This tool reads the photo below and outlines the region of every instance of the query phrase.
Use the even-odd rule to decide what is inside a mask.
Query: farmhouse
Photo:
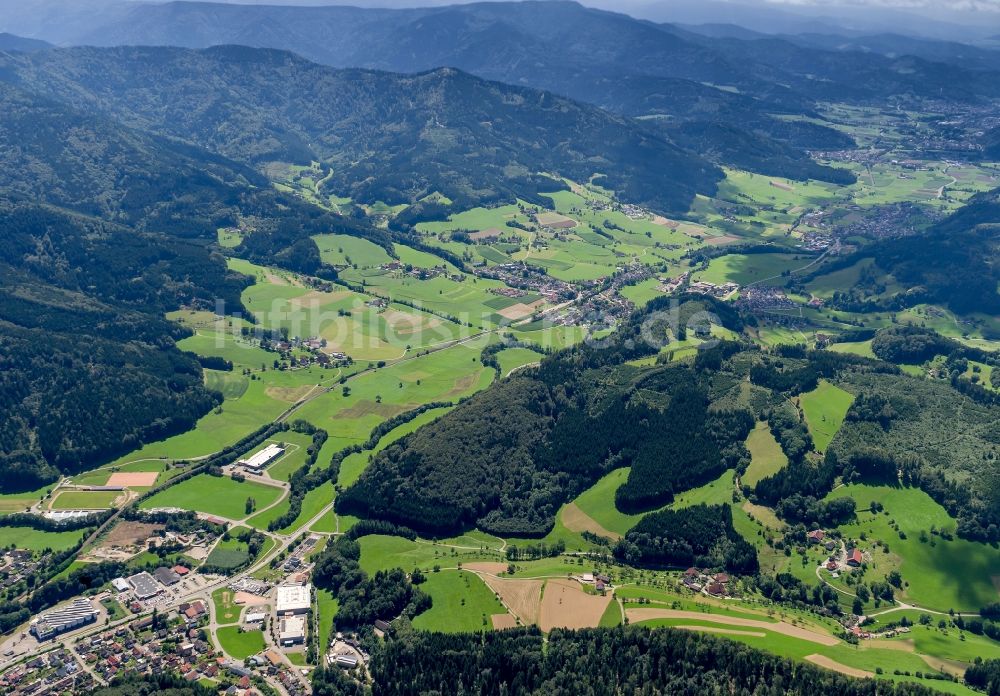
[[[817,544],[822,542],[825,537],[825,531],[817,529],[809,532],[807,536],[808,540],[811,544]]]
[[[46,640],[66,631],[82,626],[95,620],[98,612],[92,605],[90,601],[84,598],[77,598],[67,606],[47,613],[32,621],[29,631],[40,641]]]
[[[726,589],[724,585],[720,583],[716,582],[711,582],[708,586],[706,590],[709,595],[716,596],[724,596],[726,593]]]
[[[298,614],[308,612],[311,605],[311,584],[304,585],[282,585],[277,588],[276,597],[276,610],[279,615],[294,614]]]
[[[266,447],[248,458],[238,460],[237,464],[248,470],[255,472],[259,472],[269,463],[279,456],[284,452],[284,448],[275,443],[271,443]]]
[[[863,561],[863,553],[858,549],[856,548],[848,553],[846,561],[848,565],[853,567],[857,567],[861,565]]]

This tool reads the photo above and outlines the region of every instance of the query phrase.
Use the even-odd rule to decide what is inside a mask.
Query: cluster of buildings
[[[716,597],[728,597],[732,596],[730,585],[732,578],[725,572],[714,573],[694,567],[690,567],[682,574],[681,584],[692,591]]]
[[[41,561],[35,558],[34,554],[30,551],[19,549],[9,549],[4,551],[0,557],[0,587],[5,589],[36,573],[41,565]]]
[[[593,573],[583,573],[578,579],[582,584],[589,585],[593,585],[597,593],[604,595],[612,589],[612,580],[610,576],[604,573],[599,572],[595,570]]]
[[[717,284],[706,281],[694,281],[688,287],[688,291],[693,293],[709,295],[716,298],[721,299],[727,298],[740,289],[739,285],[732,282],[728,282],[721,284]]]
[[[815,529],[807,533],[807,540],[810,545],[820,546],[831,554],[822,566],[832,574],[836,575],[845,570],[860,568],[866,560],[864,552],[851,542],[842,546],[842,550],[838,554],[837,550],[842,545],[829,537],[823,529]]]
[[[152,616],[143,617],[130,624],[89,637],[80,638],[73,648],[83,663],[104,681],[109,681],[122,674],[155,674],[167,671],[176,672],[189,682],[211,680],[239,688],[241,694],[251,687],[249,676],[243,681],[243,667],[224,659],[217,654],[201,626],[208,615],[207,607],[200,602],[180,606],[177,613],[162,617],[156,626]],[[231,670],[233,666],[239,666],[239,674]]]
[[[151,572],[143,571],[127,577],[114,578],[111,582],[112,586],[118,594],[117,600],[128,605],[133,612],[138,613],[152,606],[160,605],[166,601],[165,592],[180,582],[192,572],[185,566],[177,565],[172,567],[161,566]]]
[[[78,693],[85,693],[93,689],[95,681],[92,675],[84,669],[75,656],[68,650],[61,648],[34,658],[5,672],[0,678],[0,692],[12,696],[45,696],[49,694]]]
[[[576,298],[577,292],[574,286],[564,281],[552,278],[541,270],[523,263],[508,263],[476,268],[473,272],[479,277],[500,281],[513,288],[539,294],[549,303],[556,304]]]
[[[784,289],[778,287],[762,285],[746,287],[741,294],[739,301],[740,306],[751,311],[778,311],[795,309],[798,305],[787,297]]]
[[[685,272],[675,278],[663,277],[658,278],[660,284],[657,289],[665,294],[671,294],[680,290],[687,281],[690,275],[690,272]]]

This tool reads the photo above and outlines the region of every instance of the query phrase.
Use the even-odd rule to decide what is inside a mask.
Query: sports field
[[[72,510],[76,509],[87,510],[98,510],[111,508],[116,500],[122,497],[123,493],[116,491],[73,491],[65,490],[58,493],[51,503],[50,508],[54,510]]]

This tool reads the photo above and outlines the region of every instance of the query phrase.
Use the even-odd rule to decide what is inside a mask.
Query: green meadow
[[[754,429],[747,438],[746,445],[751,454],[751,462],[742,478],[742,483],[753,488],[760,481],[778,472],[787,465],[788,460],[769,428],[766,422],[758,422]]]
[[[414,629],[450,633],[472,632],[492,629],[491,615],[504,614],[506,610],[493,593],[476,574],[466,571],[447,571],[427,573],[425,582],[418,587],[432,597],[432,608],[413,619]]]
[[[216,634],[223,651],[237,660],[243,660],[264,650],[265,642],[262,630],[250,630],[244,631],[238,626],[226,626],[218,629]]]
[[[488,386],[496,375],[492,369],[483,367],[478,358],[487,338],[456,345],[364,373],[348,381],[344,386],[348,390],[335,389],[315,399],[298,411],[296,415],[327,431],[338,448],[366,441],[374,428],[387,419],[431,402],[456,401]]]
[[[83,535],[83,531],[50,532],[38,530],[28,527],[12,527],[0,527],[0,548],[16,548],[39,552],[47,550],[62,551],[71,548],[80,541]]]
[[[817,451],[823,453],[839,430],[854,398],[852,394],[822,379],[816,389],[810,392],[801,395],[800,402],[805,418],[807,426]]]
[[[434,566],[441,568],[456,568],[459,563],[481,560],[498,560],[498,554],[469,548],[455,548],[444,544],[421,540],[411,541],[402,537],[379,535],[371,535],[360,538],[361,554],[360,565],[365,572],[372,574],[381,570],[389,570],[397,567],[409,571],[416,568],[426,571],[433,571]]]
[[[140,509],[163,508],[177,508],[196,511],[234,520],[240,520],[247,516],[245,510],[245,501],[251,497],[256,500],[256,506],[259,511],[277,500],[283,493],[280,488],[248,481],[238,482],[228,477],[217,477],[206,474],[200,474],[162,491],[140,503]]]
[[[117,491],[76,491],[64,490],[56,495],[50,505],[50,509],[55,510],[92,509],[96,510],[111,508],[114,501],[123,494]]]
[[[919,489],[855,484],[838,488],[829,495],[829,499],[851,497],[857,502],[858,521],[839,528],[846,537],[858,539],[863,533],[868,540],[867,549],[875,539],[886,542],[890,552],[873,551],[874,561],[865,577],[881,580],[893,570],[899,570],[905,583],[901,598],[908,603],[939,611],[977,612],[980,607],[1000,600],[993,578],[1000,576],[1000,554],[990,546],[957,538],[948,540],[931,530],[946,531],[953,535],[957,524],[940,505]],[[868,509],[873,500],[884,505],[884,513],[872,514]],[[899,525],[899,533],[892,525]]]
[[[730,254],[713,259],[705,270],[695,272],[692,276],[693,280],[721,284],[732,282],[742,286],[752,283],[768,282],[772,285],[783,285],[784,281],[781,275],[784,271],[793,270],[809,264],[809,258],[792,254],[765,253],[763,254]]]

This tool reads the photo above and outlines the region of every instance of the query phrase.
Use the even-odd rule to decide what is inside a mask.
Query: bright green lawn
[[[48,532],[38,530],[28,527],[0,527],[0,547],[5,548],[12,547],[34,551],[42,551],[48,549],[55,551],[61,551],[73,547],[83,537],[83,531]]]
[[[618,488],[625,483],[630,472],[630,468],[620,468],[612,471],[603,477],[595,484],[577,497],[574,502],[582,511],[609,531],[624,535],[642,518],[641,514],[632,515],[619,511],[615,505],[615,493]]]
[[[458,563],[480,560],[496,560],[496,556],[476,550],[455,549],[421,540],[413,541],[400,537],[380,535],[363,536],[359,541],[362,553],[360,562],[362,569],[371,575],[375,572],[400,567],[408,572],[417,566],[426,571],[437,565],[442,568],[454,568]]]
[[[97,509],[106,509],[111,508],[113,502],[123,494],[118,491],[71,491],[67,490],[59,493],[52,502],[50,507],[54,510]]]
[[[888,543],[891,552],[873,551],[875,561],[866,576],[870,579],[881,579],[894,569],[898,569],[907,584],[902,601],[940,611],[977,611],[981,607],[1000,599],[992,578],[1000,576],[1000,553],[989,546],[956,538],[950,542],[930,533],[932,527],[954,533],[956,523],[939,504],[918,489],[855,484],[838,488],[827,498],[853,497],[858,507],[858,521],[841,527],[841,531],[850,538],[859,538],[863,532],[869,541],[864,547],[871,548],[871,540],[882,540]],[[878,501],[885,507],[885,513],[874,515],[866,510],[872,501]],[[907,538],[903,540],[890,524],[893,520]],[[921,531],[926,535],[927,542],[920,541]]]
[[[363,268],[379,266],[392,260],[385,249],[367,240],[346,235],[325,234],[312,237],[319,249],[322,261],[331,265],[356,265]]]
[[[321,649],[321,654],[325,654],[329,645],[334,621],[339,605],[338,601],[329,590],[317,588],[316,591],[318,618],[318,624],[319,638]]]
[[[262,651],[266,647],[262,631],[258,630],[241,631],[239,626],[225,626],[217,629],[217,636],[222,649],[229,655],[238,660],[243,660]]]
[[[250,481],[238,482],[228,477],[217,477],[206,474],[200,474],[158,493],[140,504],[140,508],[145,509],[165,507],[192,510],[235,520],[246,518],[245,504],[248,497],[254,497],[258,511],[274,502],[282,494],[282,490],[276,487],[255,483]]]
[[[800,396],[801,406],[805,415],[806,423],[817,451],[823,453],[839,430],[854,398],[852,394],[822,379],[816,389]]]
[[[224,587],[216,590],[212,593],[212,598],[215,608],[215,617],[218,624],[233,624],[238,623],[242,608],[232,601],[235,594],[233,590]]]
[[[523,348],[511,348],[500,351],[497,355],[501,370],[501,374],[505,376],[515,369],[527,365],[537,363],[542,359],[543,355],[537,352]]]
[[[437,573],[432,572],[426,575],[426,582],[419,586],[421,590],[429,594],[434,602],[431,609],[416,617],[413,622],[414,629],[453,633],[482,631],[492,628],[490,617],[494,614],[502,614],[507,612],[495,595],[476,574],[466,571],[442,571]]]

